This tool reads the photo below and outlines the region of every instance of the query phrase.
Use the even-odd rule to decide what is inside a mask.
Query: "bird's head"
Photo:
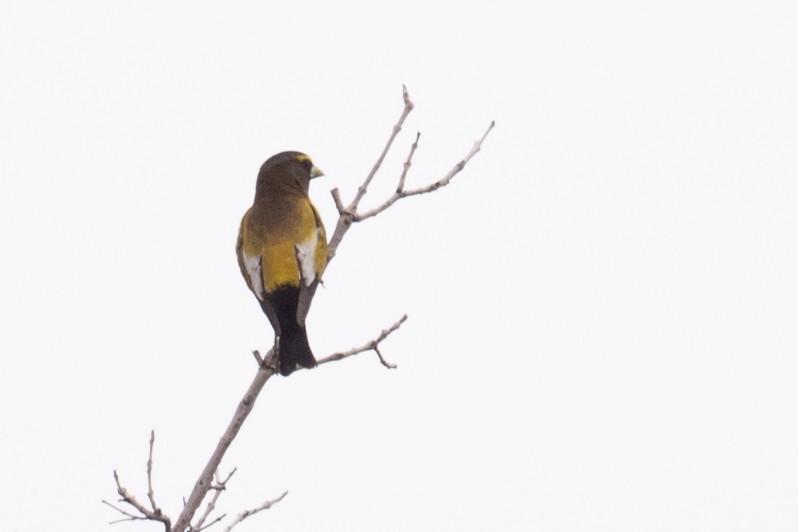
[[[264,162],[260,169],[257,180],[256,193],[270,189],[300,190],[307,195],[310,179],[324,175],[322,171],[314,165],[310,157],[304,153],[293,151],[286,151],[273,156]]]

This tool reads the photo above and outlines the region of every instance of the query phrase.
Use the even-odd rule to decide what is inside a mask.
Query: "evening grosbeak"
[[[326,265],[327,245],[325,230],[320,217],[308,196],[310,179],[323,175],[306,154],[290,151],[271,156],[261,167],[257,179],[254,203],[244,215],[241,222],[236,248],[239,266],[249,289],[253,292],[275,331],[279,356],[279,372],[285,376],[290,375],[298,365],[307,368],[316,367],[316,361],[309,345],[304,320],[297,317],[300,293],[320,277]]]

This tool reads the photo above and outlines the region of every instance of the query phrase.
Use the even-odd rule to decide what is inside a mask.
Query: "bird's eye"
[[[299,154],[296,158],[304,167],[308,169],[312,168],[313,164],[311,160],[308,156],[304,154]]]

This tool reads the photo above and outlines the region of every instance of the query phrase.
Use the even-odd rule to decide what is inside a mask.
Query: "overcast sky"
[[[794,531],[798,525],[798,70],[798,8],[791,2],[634,1],[509,3],[359,2],[51,2],[6,0],[0,6],[0,234],[4,249],[0,293],[0,529],[21,532],[64,530],[104,531],[118,515],[100,501],[116,499],[112,470],[143,500],[149,430],[156,429],[154,496],[175,517],[256,370],[250,351],[271,346],[272,329],[240,275],[233,248],[240,218],[251,203],[258,166],[272,154],[289,149],[307,152],[327,176],[312,182],[311,196],[331,233],[337,216],[329,191],[336,186],[348,201],[373,164],[402,109],[401,88],[405,83],[416,106],[364,205],[375,205],[390,194],[416,131],[423,133],[407,185],[422,186],[444,175],[496,119],[482,150],[450,186],[431,195],[408,199],[348,232],[307,319],[310,340],[317,357],[362,344],[407,312],[409,320],[382,348],[399,369],[387,371],[371,353],[269,382],[221,468],[239,468],[218,506],[230,516],[289,490],[283,502],[235,530],[458,531]],[[156,530],[159,524],[125,523],[112,530]]]

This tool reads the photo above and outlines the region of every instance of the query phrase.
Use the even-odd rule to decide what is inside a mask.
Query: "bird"
[[[248,287],[254,294],[273,327],[278,354],[278,368],[281,375],[288,376],[299,366],[307,368],[315,367],[317,363],[309,344],[303,316],[298,316],[300,294],[320,279],[327,263],[327,246],[326,233],[320,215],[308,196],[310,180],[323,175],[308,155],[295,151],[285,151],[269,158],[261,165],[257,178],[254,201],[241,220],[236,249],[239,267]]]

